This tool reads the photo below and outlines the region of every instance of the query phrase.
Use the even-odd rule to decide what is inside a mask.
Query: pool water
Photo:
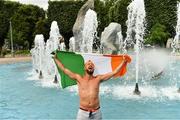
[[[32,66],[30,62],[24,62],[20,63],[8,64],[0,65],[0,119],[75,119],[78,109],[78,104],[79,100],[76,86],[71,87],[67,89],[62,89],[56,85],[52,85],[51,79],[49,81],[49,85],[47,85],[47,81],[45,82],[38,80],[34,77],[35,78],[31,77]],[[143,95],[139,96],[134,96],[132,92],[134,89],[134,84],[125,83],[122,79],[112,80],[106,82],[101,85],[100,95],[101,103],[101,108],[103,119],[135,119],[139,120],[148,119],[180,119],[180,94],[176,92],[178,87],[174,85],[166,85],[162,86],[163,80],[165,83],[168,76],[163,76],[162,80],[156,81],[151,82],[150,85],[140,84],[140,89]],[[179,71],[175,70],[176,71],[175,75],[179,80]],[[176,63],[176,68],[180,67],[180,63]]]

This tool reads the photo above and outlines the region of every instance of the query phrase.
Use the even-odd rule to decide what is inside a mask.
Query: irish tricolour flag
[[[105,74],[114,70],[121,64],[123,59],[123,55],[111,55],[93,54],[82,54],[71,52],[60,51],[56,51],[57,57],[57,59],[59,59],[65,67],[66,68],[67,68],[73,72],[79,74],[83,76],[84,74],[84,65],[86,61],[90,60],[94,63],[95,67],[94,75],[100,75]],[[61,78],[61,82],[62,88],[63,88],[77,84],[76,83],[76,81],[75,81],[70,78],[65,74],[58,68],[58,70],[60,74]],[[124,64],[122,67],[121,71],[116,75],[113,77],[118,77],[123,76],[126,72],[126,65],[128,64]],[[125,56],[130,58],[129,59],[131,58],[128,56],[127,55]]]

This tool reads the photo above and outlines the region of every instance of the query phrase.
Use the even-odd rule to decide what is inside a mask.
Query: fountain
[[[94,7],[94,0],[88,0],[83,6],[79,12],[78,15],[76,22],[73,28],[74,38],[73,36],[70,40],[70,51],[79,52],[77,51],[83,52],[87,52],[92,53],[93,51],[93,41],[96,35],[96,30],[98,25],[97,18],[97,13],[92,10]],[[35,46],[31,51],[33,57],[33,65],[35,70],[36,68],[36,71],[40,72],[40,76],[44,75],[43,77],[50,79],[54,76],[54,83],[57,83],[59,76],[57,68],[52,58],[52,57],[51,53],[58,49],[61,50],[65,50],[65,46],[63,37],[60,35],[58,26],[56,21],[53,21],[51,25],[50,36],[46,43],[46,46],[44,43],[42,46],[44,52],[43,56],[38,53],[37,52],[36,46],[38,46],[38,45],[35,39]],[[36,61],[40,61],[36,59],[44,60],[44,58],[46,58],[46,62],[42,62],[40,63],[40,67],[35,67],[36,65]],[[42,70],[42,65],[43,67],[43,73]],[[80,50],[80,46],[82,46],[81,48]]]
[[[138,85],[139,75],[139,53],[142,48],[143,43],[143,39],[145,27],[145,18],[146,14],[145,13],[144,0],[133,0],[128,7],[128,13],[127,30],[127,36],[125,40],[127,46],[131,46],[134,45],[136,56],[136,84],[134,94],[135,94],[139,95],[140,93]]]
[[[172,54],[176,55],[180,53],[180,2],[178,2],[177,7],[177,21],[176,32],[176,36],[175,36],[173,41],[172,46],[173,49]]]
[[[35,41],[35,45],[34,47],[31,51],[32,57],[34,59],[32,59],[34,71],[35,69],[36,71],[39,75],[39,79],[42,79],[43,77],[42,69],[43,71],[44,69],[43,70],[44,59],[45,51],[43,50],[45,50],[44,46],[45,46],[44,38],[42,34],[40,35],[36,35],[35,38],[34,43]]]
[[[62,39],[62,36],[60,35],[58,26],[56,21],[53,21],[51,25],[50,36],[48,40],[47,39],[46,51],[46,55],[48,59],[47,64],[48,65],[47,68],[48,72],[52,72],[50,74],[54,76],[54,83],[57,83],[58,79],[57,81],[58,71],[54,62],[51,56],[51,53],[58,49],[62,48],[63,50],[62,46],[63,47],[62,45],[63,43],[60,44],[60,40]]]
[[[45,45],[44,40],[44,39],[43,35],[36,35],[35,40],[35,45],[33,49],[31,51],[33,64],[33,68],[39,73],[39,78],[45,78],[52,79],[54,76],[54,83],[57,83],[60,78],[58,72],[58,71],[55,64],[53,59],[51,53],[58,49],[61,50],[65,50],[65,46],[63,38],[59,32],[59,29],[56,21],[53,21],[51,25],[50,36]]]
[[[134,47],[135,52],[135,56],[136,62],[132,64],[136,66],[134,71],[134,66],[130,66],[133,70],[131,71],[129,70],[132,75],[130,77],[127,72],[127,79],[132,78],[132,80],[136,79],[134,94],[139,95],[141,94],[138,84],[142,77],[142,81],[148,80],[150,81],[151,77],[155,76],[156,78],[156,73],[161,73],[164,69],[164,64],[161,68],[162,58],[158,61],[152,61],[153,57],[156,57],[156,55],[152,55],[153,53],[152,51],[146,56],[140,53],[143,47],[143,39],[145,27],[145,17],[144,0],[133,0],[128,7],[127,36],[123,43],[123,38],[121,29],[121,25],[117,23],[110,23],[108,27],[106,27],[101,35],[101,48],[103,48],[103,53],[111,52],[109,54],[115,53],[116,54],[119,52],[124,54],[128,53],[126,49],[130,47]],[[76,52],[86,53],[90,53],[94,52],[93,49],[93,41],[96,37],[97,21],[97,14],[93,10],[88,8],[84,11],[80,10],[79,18],[78,18],[73,28],[74,36],[70,38],[69,43],[70,48],[69,51]],[[57,22],[53,22],[51,26],[51,30],[49,39],[47,40],[46,45],[44,49],[45,50],[46,62],[43,62],[43,70],[39,67],[35,67],[40,75],[40,71],[42,71],[42,74],[45,78],[50,76],[54,80],[55,84],[58,80],[58,74],[54,62],[51,57],[51,53],[57,49],[65,50],[64,43],[60,44],[59,39],[60,41],[63,39],[59,32],[59,29],[57,25]],[[142,55],[146,60],[139,59]],[[33,58],[33,67],[35,64],[34,57]],[[32,56],[37,56],[33,52]],[[135,77],[133,76],[136,69]],[[44,73],[48,73],[46,77]],[[140,65],[145,64],[143,67]],[[92,3],[90,6],[93,7]],[[154,69],[149,69],[152,68],[154,67]],[[144,86],[141,88],[144,89]],[[86,5],[86,7],[90,5]],[[77,24],[79,25],[77,28]],[[36,44],[35,42],[35,46],[37,46]],[[32,49],[36,49],[36,47]],[[138,76],[142,76],[141,78]],[[124,82],[128,83],[127,81]],[[140,95],[143,96],[144,94]],[[143,74],[140,73],[143,72]],[[93,0],[88,0],[91,1]]]

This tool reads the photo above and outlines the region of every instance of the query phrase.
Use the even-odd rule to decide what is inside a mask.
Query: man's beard
[[[93,75],[94,71],[92,71],[86,70],[86,71],[89,75]]]

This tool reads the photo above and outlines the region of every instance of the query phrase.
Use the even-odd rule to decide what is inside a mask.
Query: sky
[[[24,4],[30,4],[37,5],[45,10],[47,10],[48,6],[48,0],[10,0],[13,1],[17,1]],[[53,0],[51,0],[51,1],[52,1]]]
[[[49,9],[48,8],[48,2],[49,0],[10,0],[11,1],[17,1],[24,4],[30,4],[37,5],[45,10]],[[62,1],[60,0],[55,0],[58,1]],[[51,1],[52,1],[54,0],[50,0]]]

